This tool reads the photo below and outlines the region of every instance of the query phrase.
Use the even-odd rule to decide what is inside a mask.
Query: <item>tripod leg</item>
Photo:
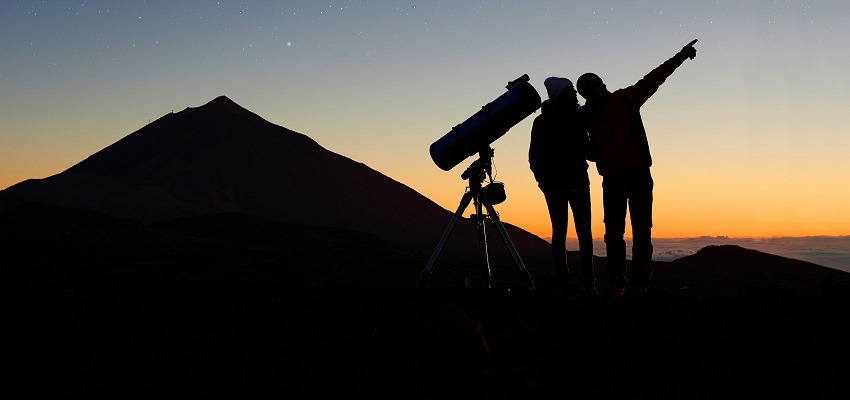
[[[507,232],[497,214],[493,206],[489,204],[485,204],[489,215],[497,229],[500,235],[502,240],[506,246],[520,272],[521,276],[531,290],[536,289],[531,275],[524,265]]]
[[[442,236],[436,248],[419,278],[417,284],[417,288],[423,288],[432,275],[433,268],[449,239],[458,221],[461,217],[465,209],[467,208],[473,197],[472,192],[466,192],[462,198],[458,208]]]
[[[492,289],[492,276],[489,264],[489,258],[487,240],[485,228],[485,221],[486,219],[483,213],[482,204],[476,196],[474,203],[476,211],[475,219],[476,219],[477,230],[479,242],[480,258],[482,266],[482,276],[485,284],[488,289]]]

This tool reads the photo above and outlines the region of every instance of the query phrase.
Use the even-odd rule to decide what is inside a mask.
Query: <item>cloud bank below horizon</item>
[[[808,262],[850,273],[850,236],[777,237],[773,238],[732,238],[725,236],[705,236],[694,238],[653,238],[654,247],[653,260],[669,262],[695,253],[706,246],[717,245],[735,245],[779,256]],[[598,256],[606,256],[605,244],[602,238],[594,238],[594,253]],[[578,250],[578,245],[574,238],[567,238],[569,250]],[[627,238],[627,257],[631,259],[631,241]]]

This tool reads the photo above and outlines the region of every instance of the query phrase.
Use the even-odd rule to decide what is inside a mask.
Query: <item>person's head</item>
[[[549,77],[544,81],[544,85],[546,88],[550,99],[555,99],[564,100],[570,103],[574,103],[578,104],[578,99],[576,95],[576,91],[574,88],[572,83],[569,79],[561,77]]]
[[[603,98],[610,94],[601,78],[595,74],[591,73],[585,73],[579,77],[576,87],[578,91],[586,100],[590,101]]]

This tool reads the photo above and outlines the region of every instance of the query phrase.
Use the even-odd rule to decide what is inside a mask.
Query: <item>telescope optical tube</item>
[[[430,147],[430,154],[435,164],[443,170],[448,171],[467,158],[475,154],[505,134],[508,130],[538,109],[541,104],[541,98],[533,86],[529,84],[526,75],[511,83],[512,85],[507,91],[462,123],[456,126],[452,130],[436,141]]]

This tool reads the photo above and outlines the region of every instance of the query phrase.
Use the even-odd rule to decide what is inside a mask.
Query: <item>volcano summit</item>
[[[61,173],[44,179],[24,181],[0,192],[0,209],[32,201],[97,211],[118,218],[127,218],[150,223],[191,216],[220,213],[240,213],[288,223],[342,228],[375,234],[426,251],[433,250],[452,214],[412,189],[360,163],[325,149],[309,137],[269,122],[221,95],[203,106],[167,114]],[[549,266],[548,243],[517,227],[506,226],[523,259]],[[445,254],[477,256],[477,240],[473,224],[461,223]],[[508,255],[500,244],[493,244],[494,261]]]

